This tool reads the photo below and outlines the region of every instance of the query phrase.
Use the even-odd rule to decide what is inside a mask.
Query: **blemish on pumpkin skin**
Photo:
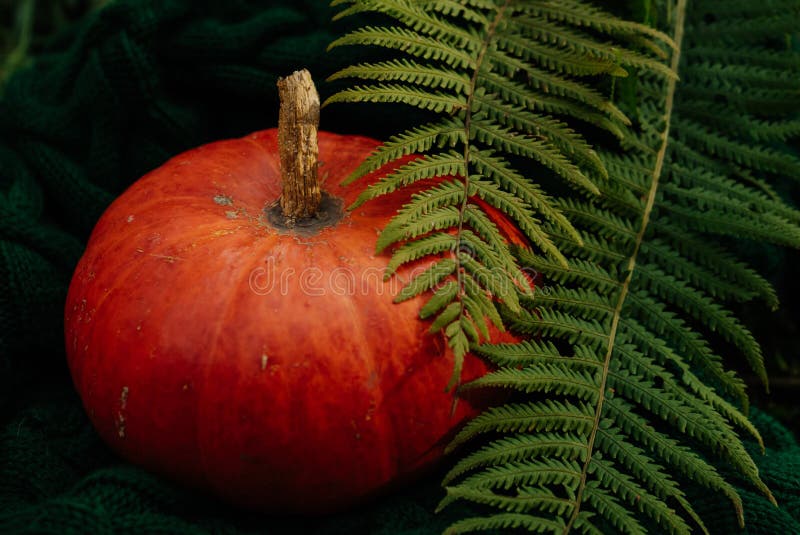
[[[238,228],[237,226],[237,229],[224,229],[218,230],[212,233],[212,237],[220,237],[228,235],[235,233]]]
[[[226,195],[215,195],[213,199],[215,203],[221,206],[229,206],[233,205],[233,199],[230,197]]]
[[[151,252],[150,256],[155,257],[153,258],[161,259],[168,263],[174,263],[179,260],[184,260],[181,258],[176,256],[168,255],[152,254]]]
[[[126,418],[124,412],[126,408],[129,392],[129,388],[123,385],[120,396],[120,406],[115,423],[119,438],[124,439],[126,436]]]
[[[354,431],[354,437],[358,442],[361,438],[361,435],[358,429],[356,421],[351,419],[350,424]]]
[[[377,408],[377,404],[375,400],[371,398],[370,403],[367,412],[365,416],[365,421],[370,421],[372,418]]]

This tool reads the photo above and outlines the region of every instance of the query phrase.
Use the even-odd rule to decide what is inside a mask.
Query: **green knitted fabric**
[[[276,518],[242,512],[179,488],[119,460],[97,438],[83,412],[66,370],[62,336],[62,308],[70,276],[94,223],[111,200],[133,181],[172,155],[211,140],[241,135],[277,124],[276,78],[306,66],[318,81],[323,98],[335,89],[321,80],[355,58],[325,53],[325,46],[345,29],[332,23],[327,1],[185,0],[119,0],[51,44],[51,52],[12,78],[0,103],[0,419],[0,533],[182,533],[367,534],[404,535],[438,533],[467,511],[455,506],[436,516],[433,511],[441,495],[436,474],[408,489],[351,512],[322,518]],[[746,503],[747,534],[800,534],[800,448],[789,432],[766,414],[756,411],[752,415],[768,446],[766,455],[755,454],[764,478],[782,506],[778,510],[746,486],[740,490]],[[383,137],[405,119],[389,108],[373,108],[367,117],[356,108],[335,106],[324,111],[322,129]],[[729,506],[723,499],[697,491],[698,509],[718,534],[737,533]]]

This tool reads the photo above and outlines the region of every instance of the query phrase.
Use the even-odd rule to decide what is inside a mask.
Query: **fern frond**
[[[337,0],[347,13],[380,14],[387,24],[354,30],[331,46],[368,45],[386,48],[387,58],[350,67],[333,76],[361,80],[328,102],[393,102],[425,110],[439,117],[392,137],[356,170],[350,179],[370,177],[358,204],[409,186],[411,199],[379,235],[377,250],[392,250],[387,276],[406,264],[433,257],[429,268],[406,283],[396,301],[430,293],[419,313],[446,337],[455,357],[453,387],[468,349],[498,366],[460,389],[491,388],[513,391],[513,401],[488,409],[457,432],[447,451],[481,438],[484,446],[465,455],[445,478],[447,494],[439,508],[461,499],[481,505],[488,514],[455,522],[446,533],[521,529],[541,533],[709,533],[705,521],[679,486],[687,480],[729,499],[740,525],[744,521],[742,499],[715,465],[718,460],[773,501],[738,433],[761,439],[747,415],[745,382],[730,369],[729,357],[743,356],[766,382],[761,348],[730,306],[757,298],[776,308],[778,297],[768,282],[738,257],[735,241],[747,239],[800,248],[800,211],[787,205],[772,184],[777,176],[800,178],[800,160],[781,145],[800,130],[788,111],[800,111],[797,84],[800,61],[773,38],[800,25],[800,11],[791,0],[765,2],[682,0],[650,3],[665,27],[651,28],[612,16],[582,0],[497,1],[493,0]],[[512,330],[523,339],[515,344],[489,344],[490,324]],[[528,245],[509,245],[509,221],[526,236]]]
[[[383,279],[387,280],[394,274],[401,265],[414,261],[426,256],[454,250],[458,245],[454,236],[447,233],[440,232],[423,238],[406,243],[396,250],[386,268]],[[457,220],[457,211],[448,207],[444,207],[441,211],[449,212],[452,219]],[[435,220],[443,227],[449,227],[448,220],[440,216]],[[437,230],[435,229],[427,229],[426,233],[430,230]]]
[[[712,61],[718,64],[727,65],[737,64],[754,65],[787,71],[791,71],[800,67],[800,58],[795,54],[786,54],[784,50],[778,50],[758,44],[727,43],[722,47],[712,42],[708,43],[698,42],[684,52],[686,57],[690,62]],[[718,9],[718,5],[712,9]]]
[[[454,119],[446,119],[431,123],[410,129],[399,135],[394,136],[380,146],[362,162],[344,182],[346,184],[350,183],[380,169],[389,163],[410,155],[428,152],[432,147],[443,148],[452,148],[466,141],[466,136],[463,129],[463,123]]]
[[[540,361],[559,361],[563,359],[569,359],[571,364],[592,367],[597,367],[601,363],[595,358],[582,358],[575,356],[563,356],[551,342],[539,342],[535,340],[524,340],[515,344],[485,344],[475,348],[474,351],[498,366],[505,367],[515,367],[528,365]]]
[[[464,474],[488,466],[501,466],[511,464],[518,466],[521,461],[548,456],[558,459],[567,460],[585,460],[585,441],[580,437],[568,434],[537,433],[516,435],[500,439],[460,460],[449,472],[442,482],[446,485]]]
[[[599,485],[593,484],[587,484],[585,495],[587,503],[601,515],[609,519],[611,523],[620,533],[628,535],[647,535],[647,532],[632,513],[629,507],[622,506],[612,494],[597,490]],[[574,525],[576,529],[587,532],[582,523],[583,519],[580,515]],[[594,527],[592,533],[602,534],[603,532]]]
[[[401,188],[422,180],[430,179],[442,176],[459,175],[463,176],[465,172],[462,159],[454,152],[427,155],[412,161],[367,187],[349,208],[353,209],[374,198],[391,193]]]
[[[486,151],[474,151],[473,160],[476,170],[487,178],[491,179],[499,188],[490,188],[484,187],[484,181],[476,181],[474,185],[478,188],[476,194],[494,206],[508,213],[516,220],[519,216],[514,217],[513,213],[502,205],[498,206],[493,201],[507,192],[511,194],[503,196],[508,199],[505,204],[512,204],[516,198],[526,204],[562,230],[580,241],[580,237],[570,222],[552,203],[545,193],[533,182],[525,179],[501,159]]]
[[[574,50],[593,58],[599,58],[618,68],[606,67],[602,61],[598,64],[609,69],[609,73],[618,76],[627,76],[627,72],[621,66],[646,69],[666,77],[675,77],[668,67],[650,57],[641,54],[635,51],[619,47],[612,44],[586,38],[580,31],[576,31],[568,27],[538,18],[518,17],[512,23],[518,25],[522,35],[549,44],[556,45],[559,50]],[[586,69],[582,72],[577,69],[569,74],[587,74]],[[523,55],[532,53],[522,49],[518,54]],[[528,42],[528,50],[537,48]],[[514,49],[521,48],[522,43],[516,43]]]
[[[644,286],[667,302],[671,303],[679,307],[697,320],[703,322],[712,330],[718,333],[725,339],[735,345],[745,356],[753,369],[766,385],[768,381],[760,348],[750,332],[734,317],[731,312],[712,301],[699,290],[691,287],[680,281],[653,268],[645,266],[636,272],[645,281]]]
[[[380,46],[396,50],[423,59],[441,62],[455,69],[465,69],[474,68],[475,58],[467,52],[453,45],[448,44],[434,38],[423,36],[409,29],[393,27],[365,27],[354,31],[334,41],[328,46],[329,50],[336,47],[357,45]],[[326,100],[325,105],[338,100],[334,94],[332,99]]]
[[[424,271],[414,276],[400,291],[395,298],[395,302],[401,302],[410,299],[436,287],[445,278],[452,274],[456,270],[457,264],[452,258],[445,258],[436,262]]]
[[[603,113],[610,119],[629,126],[630,121],[616,105],[609,101],[597,90],[570,79],[545,70],[534,67],[525,62],[496,49],[487,51],[487,58],[493,68],[509,77],[513,77],[522,74],[526,76],[530,85],[543,93],[551,94],[580,103]]]
[[[537,392],[552,393],[562,396],[570,396],[589,402],[595,401],[597,393],[597,385],[592,375],[582,370],[572,370],[567,363],[542,364],[528,366],[522,369],[504,368],[489,373],[461,387],[467,389],[492,387],[512,389],[527,393]]]
[[[399,0],[382,0],[378,2],[355,2],[347,9],[340,12],[334,16],[334,20],[360,13],[369,12],[377,12],[395,19],[414,32],[447,42],[456,47],[474,50],[480,47],[481,42],[477,37],[464,29],[432,14],[416,3]]]
[[[676,136],[688,144],[701,147],[710,154],[719,158],[730,161],[736,164],[762,170],[795,178],[800,178],[800,160],[789,154],[778,152],[766,146],[742,143],[710,130],[694,121],[686,119],[677,119],[673,124]],[[791,96],[787,96],[786,100],[790,100]]]
[[[458,285],[452,281],[448,281],[437,289],[430,298],[420,310],[420,317],[426,319],[438,312],[453,301],[458,291]]]
[[[489,121],[476,118],[471,123],[470,137],[488,147],[507,154],[526,157],[537,161],[577,186],[593,194],[598,194],[599,190],[584,174],[578,167],[567,159],[560,151],[554,150],[546,143],[536,140],[532,137],[521,135],[510,128],[500,126]]]
[[[607,131],[620,140],[627,138],[627,123],[613,120],[608,117],[602,112],[576,101],[544,93],[533,96],[525,85],[503,76],[490,72],[482,74],[481,81],[482,87],[505,100],[515,105],[527,110],[568,117],[586,122]]]
[[[795,17],[787,16],[785,12],[774,12],[769,13],[724,19],[718,20],[710,24],[703,25],[703,40],[716,40],[733,43],[757,43],[764,40],[764,35],[789,34],[795,31],[796,13],[794,13]]]
[[[405,82],[433,89],[451,90],[457,94],[465,94],[469,85],[469,79],[464,74],[451,69],[443,69],[421,64],[415,61],[404,59],[400,59],[374,63],[366,63],[345,68],[330,76],[328,80],[335,80],[345,78],[359,78],[369,80]]]
[[[490,468],[466,478],[459,485],[451,488],[474,489],[481,488],[507,490],[520,486],[576,484],[581,475],[580,466],[577,462],[568,460],[544,458],[538,462],[528,463],[510,463]]]
[[[608,337],[607,330],[597,320],[584,320],[559,311],[542,308],[536,308],[532,312],[522,311],[507,321],[512,330],[525,334],[531,334],[542,335],[566,340],[573,344],[601,345],[607,341]]]
[[[599,54],[594,55],[598,57],[586,57],[576,54],[572,50],[546,46],[539,46],[522,31],[518,33],[498,36],[497,41],[498,47],[509,54],[529,62],[534,62],[561,73],[576,76],[607,74],[615,76],[627,76],[627,72],[619,64],[615,59],[610,59]],[[542,22],[538,21],[535,27],[539,28]],[[541,41],[547,43],[548,39],[542,39],[538,36]]]
[[[561,402],[553,400],[520,404],[509,404],[489,409],[468,423],[456,436],[448,447],[448,452],[480,434],[491,432],[512,432],[521,433],[557,431],[584,434],[590,430],[594,419],[591,407],[581,403],[567,405]]]
[[[654,221],[653,225],[661,237],[669,242],[670,246],[690,261],[712,272],[716,276],[754,292],[761,297],[774,309],[778,308],[779,301],[774,289],[767,280],[720,245],[704,240],[692,232],[684,229],[677,229],[668,225],[662,225]]]
[[[433,112],[450,114],[465,106],[465,98],[454,96],[443,91],[427,91],[414,87],[410,87],[399,84],[377,84],[373,86],[357,86],[343,90],[327,99],[325,104],[344,102],[401,103]]]
[[[459,485],[446,488],[448,495],[440,506],[445,506],[458,499],[466,499],[479,503],[492,506],[499,509],[513,513],[547,512],[562,515],[573,510],[574,505],[570,500],[557,496],[551,491],[545,488],[520,487],[516,495],[510,496],[493,492],[484,488],[476,489]]]
[[[566,267],[543,258],[535,256],[524,250],[519,250],[518,254],[523,266],[545,275],[549,281],[565,284],[570,283],[578,283],[582,288],[595,290],[604,293],[612,292],[619,289],[620,283],[619,279],[614,271],[609,271],[600,265],[592,262],[575,259]],[[610,269],[614,269],[612,265]]]
[[[654,520],[662,530],[669,533],[690,535],[691,529],[681,516],[660,499],[647,492],[624,473],[616,469],[613,464],[603,459],[595,458],[591,461],[588,471],[599,483],[599,487],[611,491]]]
[[[674,321],[674,316],[669,315],[661,319],[667,323],[663,329],[669,336],[663,338],[657,334],[661,324],[659,320],[639,322],[632,317],[626,317],[620,320],[621,330],[624,338],[628,338],[638,346],[644,354],[649,355],[662,365],[668,365],[683,368],[688,364],[696,367],[706,380],[712,381],[727,394],[733,397],[745,407],[748,405],[744,382],[735,373],[725,370],[720,357],[712,352],[706,341],[678,321]],[[641,302],[637,305],[642,308],[641,312],[646,314],[647,302]],[[652,332],[644,325],[648,323],[656,325]],[[656,311],[660,314],[663,309],[659,307]]]
[[[727,300],[742,301],[747,301],[759,295],[751,289],[734,284],[721,278],[709,270],[681,255],[664,243],[655,240],[642,247],[643,258],[654,263],[664,272],[688,282],[698,289],[703,291],[714,297]]]
[[[376,243],[376,251],[381,252],[387,247],[395,243],[406,239],[412,235],[405,230],[410,226],[415,225],[429,214],[441,208],[457,206],[463,203],[465,193],[462,186],[455,181],[447,180],[428,190],[423,194],[415,193],[412,197],[412,202],[404,206],[380,233]]]
[[[482,325],[486,325],[485,319],[489,319],[500,332],[505,330],[503,323],[492,296],[482,287],[468,274],[464,272],[462,280],[464,292],[463,299],[467,310],[471,316],[471,318],[484,333],[485,338],[489,339],[488,324],[485,330]]]
[[[691,478],[698,483],[712,490],[721,492],[731,500],[741,521],[743,513],[741,499],[732,485],[719,475],[715,468],[689,449],[650,426],[645,419],[634,413],[631,405],[623,400],[617,399],[610,399],[605,402],[610,416],[619,427],[621,432],[639,442],[664,463],[670,465],[682,474]],[[604,430],[599,430],[598,435],[600,441],[608,433]]]
[[[527,514],[505,513],[498,513],[490,516],[470,518],[457,521],[444,531],[444,535],[457,535],[479,531],[518,529],[524,529],[529,532],[542,534],[549,533],[554,535],[563,532],[563,521],[559,522],[545,517],[539,517]]]
[[[473,96],[474,108],[476,112],[484,112],[493,120],[502,125],[535,137],[552,144],[555,148],[567,156],[575,157],[577,161],[601,176],[607,179],[607,173],[603,164],[593,149],[578,135],[564,123],[554,119],[523,110],[518,109],[515,104],[504,102],[495,95],[483,93]]]
[[[513,221],[539,252],[565,266],[567,262],[541,222],[546,221],[578,242],[582,239],[545,190],[504,161],[510,156],[517,156],[547,176],[557,175],[569,185],[595,195],[600,192],[593,179],[606,177],[604,166],[591,146],[563,119],[585,120],[624,138],[629,120],[604,92],[585,80],[626,74],[624,65],[672,76],[656,58],[625,45],[670,39],[644,26],[614,19],[598,10],[587,10],[588,24],[578,24],[576,4],[570,17],[553,22],[550,14],[522,8],[516,2],[432,0],[340,1],[333,3],[343,7],[337,17],[377,14],[388,21],[384,24],[361,27],[334,41],[330,46],[380,46],[392,54],[388,59],[350,66],[333,75],[332,79],[351,78],[362,81],[331,96],[325,103],[394,103],[412,106],[439,115],[439,119],[395,135],[355,170],[348,181],[367,176],[393,163],[396,168],[366,187],[353,206],[426,180],[449,185],[422,186],[380,236],[377,246],[379,252],[397,243],[387,274],[425,253],[442,253],[425,237],[429,232],[452,230],[457,244],[473,248],[475,256],[454,255],[455,269],[442,279],[454,278],[461,288],[454,297],[461,305],[458,321],[444,326],[460,350],[486,332],[486,323],[479,313],[497,314],[474,291],[471,297],[465,288],[467,277],[513,310],[518,309],[518,293],[528,291],[517,261],[484,204],[470,201],[477,197]],[[563,30],[582,44],[574,48],[535,37],[529,28],[537,21],[554,32],[563,23],[571,28]],[[433,287],[418,281],[400,293],[403,299],[414,290]],[[492,272],[504,272],[504,277],[487,277]],[[606,41],[599,41],[597,33],[607,33]]]
[[[474,351],[499,367],[464,388],[513,389],[515,402],[491,409],[467,425],[453,444],[488,435],[488,443],[456,465],[446,479],[449,493],[445,503],[458,499],[486,505],[488,509],[525,515],[545,527],[544,518],[564,525],[558,532],[603,533],[603,528],[625,533],[709,533],[709,527],[678,484],[687,479],[727,498],[740,524],[744,522],[743,503],[737,491],[713,465],[718,459],[773,501],[738,433],[748,433],[761,443],[757,429],[748,420],[744,381],[728,368],[733,346],[767,382],[761,348],[729,304],[759,298],[777,307],[776,293],[764,278],[738,258],[726,236],[800,248],[800,211],[787,205],[770,184],[775,176],[800,177],[800,161],[779,145],[799,130],[796,120],[777,116],[798,108],[796,81],[800,63],[787,52],[769,48],[772,37],[790,26],[777,13],[800,24],[800,12],[782,3],[719,2],[669,2],[674,39],[639,33],[640,51],[660,48],[670,63],[637,73],[636,95],[620,103],[620,110],[634,109],[637,122],[623,128],[625,154],[616,145],[597,153],[608,179],[592,181],[600,195],[563,195],[552,203],[571,225],[570,231],[547,218],[545,228],[568,262],[567,266],[523,248],[514,250],[524,270],[537,275],[534,295],[520,298],[521,312],[503,310],[509,329],[527,338],[518,344],[480,344]],[[506,39],[493,56],[500,79],[485,78],[493,96],[479,101],[493,132],[476,138],[505,153],[519,154],[504,137],[506,128],[535,137],[536,106],[517,95],[516,79],[507,83],[500,75],[526,75],[545,88],[547,79],[513,62],[535,57],[522,46],[543,41],[555,51],[580,50],[585,26],[610,36],[627,31],[615,21],[606,26],[592,15],[595,9],[580,1],[540,1],[512,7],[525,15],[512,23],[524,26],[523,38]],[[569,502],[527,509],[524,495],[532,481],[546,492],[535,497],[556,496]],[[546,467],[555,459],[580,465],[581,478],[558,477]],[[591,90],[577,97],[564,86],[553,85],[554,94],[588,104]],[[538,421],[551,422],[540,448],[532,437]],[[754,47],[737,45],[725,32],[741,35],[748,27]],[[577,78],[583,72],[570,64],[564,69]],[[612,123],[619,120],[607,107],[601,111]],[[552,421],[539,414],[551,410]]]
[[[663,501],[673,500],[679,503],[683,509],[699,525],[703,525],[702,521],[686,499],[675,481],[671,479],[661,466],[657,464],[649,457],[645,451],[627,442],[625,438],[616,429],[610,428],[598,438],[597,445],[602,452],[622,466],[635,477],[638,481],[658,498]]]
[[[458,19],[462,19],[468,22],[488,26],[490,21],[480,10],[481,8],[485,9],[493,7],[491,3],[481,3],[471,2],[469,6],[457,0],[426,0],[425,7],[436,13]]]
[[[508,274],[499,269],[498,265],[486,265],[486,260],[490,258],[490,254],[479,255],[478,260],[466,251],[459,251],[456,255],[464,272],[473,278],[479,285],[487,290],[501,301],[510,309],[515,312],[519,311],[519,295],[520,290]],[[462,235],[463,243],[467,242],[468,231],[463,231]],[[480,242],[473,241],[473,247]],[[472,249],[477,252],[481,250],[480,248]]]
[[[602,321],[610,319],[614,312],[614,305],[608,297],[582,288],[571,288],[555,287],[535,293],[535,297],[529,300],[530,306],[539,306],[557,309],[574,314],[583,319]]]

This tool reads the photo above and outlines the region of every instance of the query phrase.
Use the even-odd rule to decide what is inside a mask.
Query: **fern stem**
[[[647,230],[651,213],[654,207],[669,140],[670,126],[677,83],[677,76],[680,60],[681,48],[684,31],[687,0],[677,0],[675,8],[674,46],[670,68],[677,75],[666,80],[667,87],[664,116],[664,129],[661,135],[660,145],[656,158],[646,204],[643,211],[640,228],[637,234],[632,253],[628,260],[625,279],[622,284],[612,320],[602,372],[602,376],[596,408],[594,422],[588,440],[587,455],[583,465],[579,486],[576,493],[575,506],[563,532],[565,535],[569,533],[579,515],[587,480],[588,471],[593,455],[594,445],[601,420],[606,394],[610,363],[623,308],[629,291],[639,252]]]
[[[499,23],[503,18],[506,11],[512,0],[506,0],[502,7],[500,7],[488,28],[475,61],[475,67],[470,80],[465,107],[464,129],[465,135],[464,140],[464,176],[462,181],[464,193],[459,212],[459,220],[457,230],[456,242],[457,248],[455,253],[456,271],[458,286],[458,300],[462,307],[458,319],[459,323],[463,324],[466,309],[463,305],[466,292],[462,262],[460,258],[463,232],[466,214],[470,199],[470,176],[471,146],[470,142],[471,120],[471,111],[479,74],[483,60]],[[459,373],[455,373],[448,387],[456,386],[460,378],[460,367],[457,363],[456,369]],[[463,356],[456,355],[457,360]]]

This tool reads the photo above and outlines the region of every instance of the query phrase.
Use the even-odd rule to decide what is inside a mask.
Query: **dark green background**
[[[352,50],[326,54],[325,47],[346,28],[330,22],[332,11],[325,2],[146,0],[120,1],[90,15],[44,47],[35,62],[9,79],[0,107],[0,533],[208,533],[413,534],[437,533],[468,510],[455,506],[436,516],[432,512],[441,495],[437,474],[407,490],[346,514],[324,518],[274,518],[239,512],[213,500],[184,491],[120,461],[98,440],[84,415],[66,370],[61,328],[63,302],[71,273],[94,223],[111,200],[130,183],[174,154],[206,142],[273,126],[277,123],[276,78],[306,66],[316,78],[323,98],[336,89],[323,78],[354,59]],[[778,511],[744,487],[749,532],[765,534],[800,533],[800,450],[790,433],[765,413],[755,410],[753,417],[769,444],[767,456],[756,455],[765,479],[783,505]],[[339,105],[323,110],[322,129],[384,137],[410,117],[389,108]],[[719,534],[735,532],[726,502],[700,493],[699,508]],[[783,258],[763,264],[780,277]],[[793,345],[771,339],[766,348],[781,351]],[[794,320],[780,315],[791,329]]]

